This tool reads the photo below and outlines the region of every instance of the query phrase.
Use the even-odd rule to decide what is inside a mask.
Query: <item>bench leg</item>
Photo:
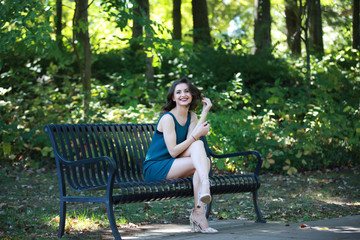
[[[115,240],[121,240],[121,237],[117,228],[116,222],[115,219],[113,207],[113,203],[110,201],[108,202],[107,203],[107,212],[110,225],[113,235]]]
[[[66,202],[64,201],[60,201],[60,219],[59,223],[58,238],[61,238],[64,234],[65,225],[66,217]]]
[[[254,191],[253,194],[253,201],[257,218],[256,222],[259,223],[266,223],[266,220],[263,219],[258,203],[258,195],[257,191]]]

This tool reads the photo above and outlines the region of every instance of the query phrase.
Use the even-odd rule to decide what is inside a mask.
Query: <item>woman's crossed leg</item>
[[[210,186],[209,179],[208,175],[210,170],[210,161],[206,154],[204,144],[201,140],[197,140],[189,146],[190,147],[177,158],[175,160],[166,178],[168,179],[175,178],[185,178],[193,175],[194,202],[196,206],[193,211],[193,217],[199,224],[201,229],[208,229],[208,223],[205,216],[205,205],[199,201],[199,191],[202,194],[206,193],[210,194]]]

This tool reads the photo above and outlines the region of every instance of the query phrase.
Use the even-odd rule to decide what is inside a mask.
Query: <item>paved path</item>
[[[216,240],[233,240],[237,239],[242,240],[287,240],[291,239],[312,240],[338,240],[347,239],[360,240],[360,215],[340,218],[300,223],[294,223],[286,224],[282,222],[269,222],[265,224],[256,223],[243,220],[218,220],[209,222],[211,226],[219,230],[218,234],[212,234],[190,233],[190,225],[164,224],[154,224],[143,226],[139,228],[129,229],[120,229],[123,240],[138,239],[145,240],[149,239],[154,240],[166,239],[173,240],[193,240],[197,239]],[[101,239],[112,239],[111,230],[96,234],[101,235]],[[301,224],[306,224],[307,227],[301,229]]]

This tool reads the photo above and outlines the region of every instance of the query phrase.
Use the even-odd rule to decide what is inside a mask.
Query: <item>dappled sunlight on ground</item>
[[[353,227],[351,226],[339,226],[337,227],[330,228],[326,227],[313,227],[311,228],[317,230],[322,231],[326,231],[336,233],[345,233],[347,234],[360,233],[360,228]]]

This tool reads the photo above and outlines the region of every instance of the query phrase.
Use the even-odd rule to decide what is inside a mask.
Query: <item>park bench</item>
[[[49,136],[53,149],[56,161],[60,190],[60,217],[58,237],[62,237],[64,233],[66,214],[66,202],[105,202],[111,229],[115,239],[121,239],[115,220],[113,208],[114,204],[154,201],[168,199],[189,197],[193,196],[192,178],[172,179],[154,182],[145,182],[142,172],[143,161],[150,144],[156,125],[152,124],[56,124],[45,126],[44,130]],[[257,191],[260,187],[259,174],[262,162],[261,155],[255,151],[250,151],[219,155],[210,150],[204,136],[203,139],[208,156],[214,158],[226,158],[240,156],[256,155],[257,163],[255,173],[211,176],[211,195],[233,193],[252,192],[254,206],[257,217],[256,222],[266,222],[263,218],[257,202]],[[67,186],[78,192],[93,190],[102,190],[102,197],[67,196]],[[207,208],[207,218],[209,215],[211,204]]]

